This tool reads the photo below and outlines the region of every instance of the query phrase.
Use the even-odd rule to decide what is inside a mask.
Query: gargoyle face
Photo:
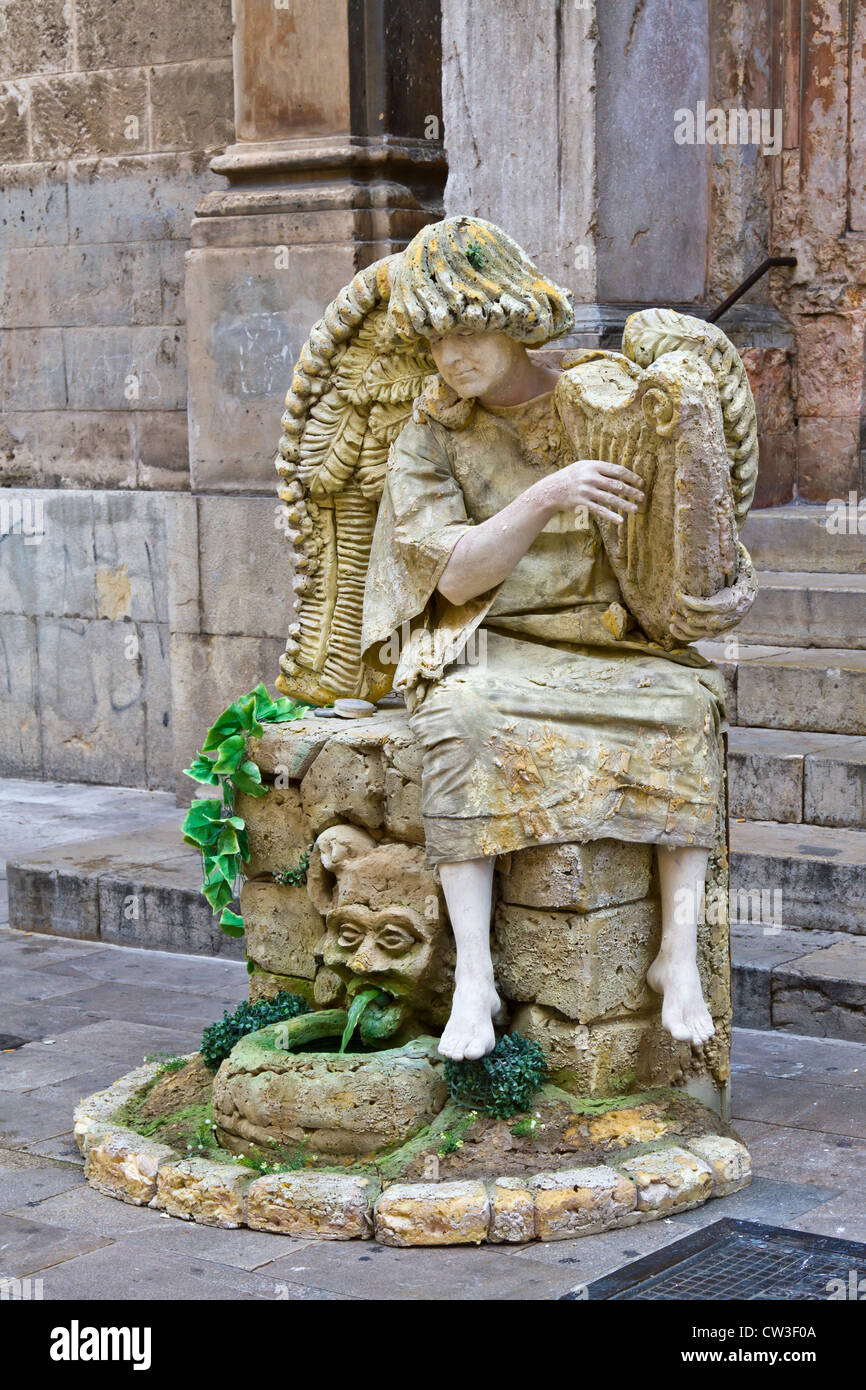
[[[402,995],[410,992],[413,984],[421,978],[431,962],[439,923],[426,921],[423,915],[408,907],[393,906],[377,911],[360,902],[344,904],[328,917],[323,959],[328,966],[340,966],[372,983],[390,984],[391,992]]]
[[[320,834],[310,865],[307,886],[312,901],[325,917],[326,931],[320,950],[325,965],[342,977],[351,994],[366,986],[378,986],[402,1001],[422,1020],[438,1023],[441,1011],[447,1014],[453,982],[453,945],[439,880],[420,847],[399,843],[380,843],[357,827],[337,826]]]

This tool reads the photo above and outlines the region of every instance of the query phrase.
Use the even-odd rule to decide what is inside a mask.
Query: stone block
[[[572,908],[582,912],[640,900],[649,895],[654,855],[651,846],[602,839],[582,844],[568,844],[538,847],[514,852],[500,871],[500,897],[503,902],[535,908]]]
[[[384,784],[385,801],[384,822],[386,833],[394,838],[421,845],[425,844],[425,837],[421,805],[421,752],[419,744],[411,743],[404,746],[395,741],[392,745],[387,745],[384,751],[385,761]]]
[[[63,165],[23,164],[4,168],[3,185],[0,189],[0,223],[3,227],[5,247],[10,248],[16,246],[67,245],[69,241],[69,222],[67,214],[67,182]]]
[[[793,353],[788,349],[773,347],[747,347],[740,354],[747,373],[755,404],[759,430],[761,434],[779,434],[792,428],[795,418],[792,379]],[[763,471],[764,460],[762,456],[761,467]]]
[[[860,937],[838,940],[827,946],[778,963],[772,975],[772,1027],[809,1036],[832,1037],[855,1042],[866,1042],[866,940]]]
[[[781,433],[759,433],[759,451],[760,457],[758,478],[753,504],[757,509],[781,506],[791,501],[796,493],[798,475],[797,434],[793,428]]]
[[[371,830],[379,829],[384,822],[384,771],[381,756],[374,752],[365,752],[333,739],[323,747],[301,782],[301,801],[314,835],[331,826],[347,820]]]
[[[205,0],[188,9],[180,9],[169,0],[156,0],[148,6],[148,23],[142,24],[134,6],[119,4],[106,9],[101,0],[77,0],[77,50],[80,67],[87,69],[129,67],[150,63],[174,64],[188,60],[225,57],[231,53],[232,20],[230,0]]]
[[[512,1017],[511,1030],[542,1046],[548,1058],[554,1081],[587,1095],[609,1096],[627,1093],[635,1089],[676,1084],[696,1069],[706,1069],[704,1064],[693,1060],[691,1049],[686,1043],[677,1042],[661,1027],[657,1016],[627,1021],[598,1022],[588,1026],[579,1024],[546,1007],[535,1004],[519,1008]]]
[[[216,178],[209,170],[206,158],[197,151],[108,157],[77,161],[68,167],[68,236],[62,240],[92,244],[108,241],[160,241],[175,239],[186,245],[195,206],[201,197],[215,186]],[[53,228],[56,215],[52,206],[36,227]],[[53,242],[61,238],[52,231],[50,236],[42,232],[43,240]]]
[[[525,1243],[535,1238],[535,1203],[529,1180],[521,1177],[499,1177],[494,1183],[490,1192],[490,1224],[487,1238],[492,1243]]]
[[[732,817],[748,820],[770,820],[795,823],[803,820],[803,786],[804,760],[802,751],[795,747],[786,731],[740,729],[730,731],[728,757],[729,813]]]
[[[313,981],[316,971],[316,948],[320,944],[324,930],[324,921],[311,902],[304,886],[292,887],[260,879],[246,882],[241,891],[241,911],[245,921],[247,953],[250,959],[267,971],[278,974],[298,976]]]
[[[866,739],[853,742],[847,748],[822,752],[807,752],[804,761],[804,821],[809,824],[866,829]]]
[[[282,785],[288,779],[297,780],[302,779],[336,727],[334,720],[325,720],[311,717],[286,723],[265,726],[261,738],[247,740],[248,755],[258,766],[265,780],[279,780]]]
[[[166,623],[168,616],[167,571],[168,565],[164,499],[159,493],[135,492],[100,492],[93,495],[94,531],[93,535],[97,615],[114,621],[126,617],[145,623]]]
[[[182,64],[172,64],[150,69],[150,84],[152,147],[157,151],[224,148],[233,138],[233,85],[231,56],[223,58]]]
[[[29,141],[29,93],[25,84],[3,83],[0,87],[0,161],[11,163],[24,162],[30,160]]]
[[[126,1074],[110,1086],[79,1101],[73,1112],[73,1132],[75,1140],[82,1155],[102,1137],[108,1127],[107,1123],[117,1110],[152,1079],[161,1064],[155,1061],[143,1065]]]
[[[147,86],[144,71],[128,69],[79,73],[34,80],[31,85],[31,111],[33,158],[40,161],[77,158],[92,155],[131,154],[147,150]]]
[[[8,330],[0,331],[0,378],[3,382],[4,406],[11,410],[49,411],[65,409],[67,404],[66,365],[63,335],[59,328]]]
[[[806,417],[859,417],[862,389],[864,328],[866,324],[866,313],[862,310],[849,310],[845,313],[826,313],[802,316],[798,323],[798,376],[797,409],[801,427]]]
[[[255,1178],[248,1191],[247,1224],[253,1229],[306,1238],[330,1240],[365,1239],[370,1237],[368,1210],[377,1188],[370,1178],[326,1173],[282,1173]]]
[[[508,998],[544,1004],[581,1023],[624,1013],[636,1013],[654,1002],[646,986],[646,972],[657,951],[660,938],[660,912],[658,904],[650,900],[582,914],[556,913],[498,904],[494,920],[498,978]]]
[[[247,1191],[254,1177],[251,1172],[228,1163],[194,1157],[174,1162],[163,1163],[158,1170],[155,1204],[162,1211],[184,1220],[192,1220],[202,1225],[233,1229],[243,1226],[245,1222]]]
[[[751,1158],[745,1146],[733,1139],[718,1135],[707,1135],[689,1141],[689,1150],[709,1165],[712,1173],[713,1187],[712,1195],[718,1197],[724,1196],[748,1186],[751,1180]]]
[[[294,994],[299,994],[306,999],[311,1008],[317,1005],[321,1007],[330,1007],[330,1000],[324,1003],[315,998],[311,981],[300,977],[278,974],[255,967],[249,978],[249,1001],[254,1002],[260,999],[272,999],[282,991]]]
[[[35,9],[24,0],[8,0],[0,13],[0,78],[64,71],[73,65],[72,17],[68,5],[62,0],[46,0]]]
[[[832,648],[812,649],[742,648],[738,671],[738,722],[744,725],[857,735],[866,734],[866,652]]]
[[[68,489],[64,491],[20,488],[5,494],[6,504],[20,514],[22,534],[8,535],[4,541],[4,563],[0,570],[0,611],[35,617],[96,618],[93,550],[94,494],[89,491]]]
[[[47,865],[40,867],[24,866],[20,869],[10,863],[7,870],[10,920],[16,930],[43,932],[69,938],[99,940],[99,906],[96,878],[84,880],[74,872],[64,872]]]
[[[42,771],[42,754],[38,713],[37,658],[36,624],[26,617],[0,613],[0,764],[6,777],[39,777]],[[3,548],[8,552],[11,542],[8,537]]]
[[[36,621],[43,753],[45,772],[57,779],[143,785],[146,780],[145,700],[146,690],[139,632],[133,624],[120,622],[43,618]]]
[[[193,854],[185,854],[148,868],[144,873],[114,865],[99,875],[98,888],[99,939],[110,943],[181,953],[244,959],[244,942],[224,934],[200,892],[200,865]]]
[[[92,1147],[85,1147],[85,1176],[90,1185],[99,1191],[132,1205],[148,1205],[156,1194],[158,1169],[161,1164],[177,1157],[175,1151],[169,1147],[125,1129],[113,1127],[96,1140]]]
[[[5,256],[0,286],[0,307],[7,328],[17,328],[160,324],[173,322],[163,311],[163,251],[159,242],[139,242],[128,244],[78,245],[10,248]],[[182,261],[183,246],[171,244]]]
[[[130,414],[130,423],[133,435],[138,487],[176,491],[186,490],[189,485],[188,429],[185,411],[137,411]]]
[[[282,530],[275,524],[280,518],[276,496],[269,498],[210,496],[198,498],[202,630],[209,633],[272,637],[285,641],[289,626],[293,619],[293,592],[291,586],[292,552]]]
[[[857,489],[859,482],[859,461],[860,419],[858,414],[836,417],[800,417],[798,428],[798,493],[805,501],[824,501],[847,496],[849,490]]]
[[[145,733],[145,785],[151,789],[174,789],[173,745],[171,723],[171,676],[169,660],[169,635],[166,623],[143,623],[139,625],[141,661],[145,696],[144,711]]]
[[[436,1115],[448,1096],[434,1044],[428,1039],[375,1053],[291,1053],[280,1049],[279,1023],[242,1038],[218,1072],[214,1085],[214,1114],[223,1142],[234,1148],[247,1144],[295,1146],[306,1137],[311,1151],[332,1154],[366,1154],[406,1141]]]
[[[186,285],[190,355],[199,365],[191,377],[189,401],[192,479],[196,490],[230,492],[264,491],[272,499],[274,491],[273,457],[280,437],[280,404],[291,380],[292,367],[312,325],[321,315],[322,309],[356,272],[352,246],[289,247],[285,269],[278,268],[274,245],[257,245],[229,250],[192,250],[188,255]]]
[[[198,634],[200,630],[200,577],[198,555],[198,505],[195,497],[186,493],[165,497],[167,615],[170,632]]]
[[[46,489],[64,488],[68,500],[72,484],[76,489],[134,488],[137,480],[135,437],[133,427],[136,413],[127,411],[77,411],[58,409],[39,411],[8,411],[0,419],[0,446],[3,456],[0,466],[0,485]],[[66,582],[71,578],[71,566],[65,564]]]
[[[64,331],[68,376],[69,403],[73,408],[88,410],[182,410],[186,399],[186,355],[184,330],[179,326],[153,326],[77,327]]]
[[[378,1200],[375,1210],[375,1237],[381,1244],[399,1247],[468,1244],[481,1244],[487,1237],[491,1203],[481,1182],[459,1181],[439,1183],[394,1183],[387,1187]]]
[[[699,1205],[713,1194],[714,1178],[713,1169],[704,1159],[681,1148],[673,1147],[656,1152],[646,1153],[626,1161],[621,1165],[622,1171],[631,1178],[636,1189],[636,1207],[638,1211],[661,1215]]]
[[[240,793],[236,799],[236,810],[246,821],[251,857],[245,868],[246,878],[253,879],[264,874],[273,874],[296,865],[300,854],[312,845],[313,837],[308,820],[302,806],[297,784],[289,783],[286,787],[271,786],[266,797],[257,798]]]
[[[634,1211],[636,1198],[635,1183],[621,1173],[604,1165],[538,1174],[529,1180],[534,1196],[536,1235],[541,1240],[558,1240],[606,1230],[619,1224]]]

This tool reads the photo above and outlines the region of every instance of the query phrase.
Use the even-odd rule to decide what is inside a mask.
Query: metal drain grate
[[[588,1292],[591,1300],[769,1300],[828,1301],[833,1288],[829,1281],[840,1280],[848,1287],[852,1270],[855,1282],[866,1270],[866,1244],[743,1221],[724,1219],[590,1284]]]

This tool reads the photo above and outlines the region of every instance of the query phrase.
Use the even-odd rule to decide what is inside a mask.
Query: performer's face
[[[438,370],[445,382],[463,398],[482,397],[501,388],[507,381],[514,370],[517,357],[522,350],[521,345],[504,332],[481,332],[459,329],[444,335],[430,338],[430,349]]]

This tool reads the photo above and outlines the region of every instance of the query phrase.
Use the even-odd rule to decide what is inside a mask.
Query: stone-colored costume
[[[508,578],[496,589],[457,610],[435,591],[455,544],[469,526],[488,520],[531,485],[576,457],[559,415],[559,389],[522,405],[489,410],[469,401],[438,408],[423,397],[392,450],[367,576],[363,646],[368,663],[388,664],[390,634],[403,630],[396,684],[405,690],[423,755],[423,807],[428,859],[437,863],[505,853],[533,845],[604,838],[712,848],[716,844],[722,773],[719,733],[724,724],[724,685],[719,672],[688,646],[666,650],[643,632],[623,602],[612,524],[560,512],[542,531]],[[656,567],[671,567],[674,541],[662,498],[676,490],[676,477],[647,500],[643,528]],[[722,449],[716,478],[720,515],[729,510],[730,488]],[[730,530],[732,580],[736,573],[736,529],[721,521]]]

